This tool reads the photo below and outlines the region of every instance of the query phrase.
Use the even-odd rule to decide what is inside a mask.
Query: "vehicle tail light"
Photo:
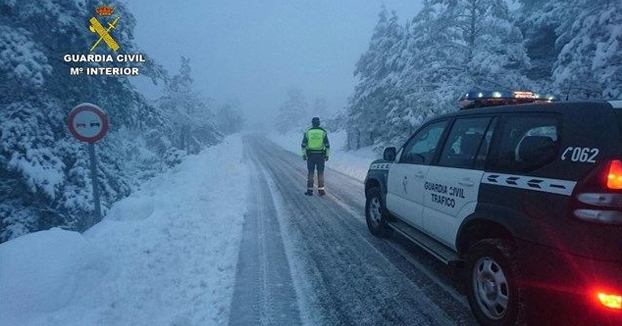
[[[572,214],[579,219],[586,221],[604,224],[615,225],[622,225],[622,160],[616,159],[605,162],[597,167],[587,176],[577,184],[573,195],[574,203],[572,209]]]
[[[614,190],[618,190],[622,189],[622,162],[619,160],[612,160],[609,164],[607,175],[607,188]]]
[[[618,310],[622,310],[622,297],[621,295],[617,295],[609,294],[601,292],[598,292],[597,295],[599,303],[605,307]]]

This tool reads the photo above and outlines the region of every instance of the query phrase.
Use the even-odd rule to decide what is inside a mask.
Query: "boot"
[[[319,196],[323,196],[326,194],[324,184],[324,177],[323,173],[318,173],[318,192]]]
[[[307,190],[305,193],[305,195],[309,196],[313,196],[313,187],[314,189],[313,180],[313,174],[309,174],[308,176],[307,183]]]

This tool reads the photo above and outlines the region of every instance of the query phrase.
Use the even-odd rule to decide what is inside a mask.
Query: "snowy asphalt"
[[[329,168],[326,172],[326,184],[329,195],[323,198],[304,196],[306,167],[300,157],[282,149],[263,136],[253,135],[244,137],[244,159],[251,171],[251,196],[245,221],[229,322],[230,325],[295,325],[299,324],[314,325],[477,325],[458,286],[459,271],[450,269],[421,250],[395,235],[385,240],[373,237],[367,230],[364,219],[364,204],[363,183]]]

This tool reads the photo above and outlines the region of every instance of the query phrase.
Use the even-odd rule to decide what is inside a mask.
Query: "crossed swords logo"
[[[119,20],[120,16],[117,16],[113,21],[108,23],[108,28],[104,28],[102,24],[94,17],[89,20],[91,25],[89,27],[90,31],[99,35],[99,39],[94,43],[89,52],[91,52],[100,44],[102,40],[108,45],[108,47],[114,51],[118,51],[119,47],[118,43],[111,37],[110,32],[117,24]]]

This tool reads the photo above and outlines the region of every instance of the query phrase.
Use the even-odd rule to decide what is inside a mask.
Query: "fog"
[[[173,74],[178,70],[181,55],[191,58],[195,86],[202,95],[210,97],[220,102],[238,100],[252,124],[270,119],[275,109],[284,101],[286,90],[291,87],[301,88],[309,100],[318,97],[325,97],[332,112],[347,104],[347,98],[352,92],[355,80],[353,73],[355,63],[367,47],[380,10],[383,3],[390,10],[395,10],[402,21],[412,18],[421,8],[421,1],[405,0],[342,0],[338,1],[318,0],[290,1],[281,0],[247,1],[238,0],[220,1],[191,0],[180,2],[157,0],[131,0],[128,5],[138,21],[135,34],[139,47]],[[137,78],[135,83],[148,98],[156,98],[160,91],[144,78]]]

